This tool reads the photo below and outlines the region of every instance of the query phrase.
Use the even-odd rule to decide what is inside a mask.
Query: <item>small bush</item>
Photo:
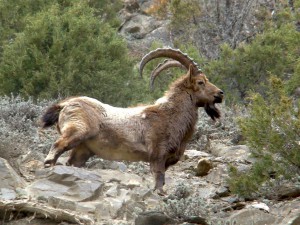
[[[26,100],[18,96],[16,97],[13,96],[9,97],[0,97],[0,157],[6,159],[18,172],[20,168],[19,162],[25,155],[31,151],[34,152],[32,159],[41,159],[43,151],[48,151],[53,140],[53,135],[41,135],[39,132],[39,118],[46,105],[52,104],[48,101],[41,101],[35,102],[31,99]]]
[[[272,76],[269,82],[267,94],[265,98],[261,95],[256,93],[251,95],[251,103],[249,106],[249,116],[240,119],[239,124],[244,137],[251,148],[252,155],[257,159],[251,170],[247,172],[240,172],[231,167],[231,172],[230,187],[232,191],[244,196],[249,196],[260,188],[261,184],[268,183],[273,179],[280,179],[283,175],[286,179],[290,179],[300,174],[300,109],[300,102],[296,103],[291,98],[287,96],[284,85],[281,79]]]
[[[145,85],[133,72],[133,60],[129,57],[126,43],[117,33],[116,28],[109,23],[113,19],[109,13],[114,7],[110,4],[104,6],[96,1],[57,1],[33,14],[28,13],[23,19],[27,21],[20,33],[15,33],[16,37],[2,47],[3,51],[0,63],[0,94],[5,95],[15,94],[36,99],[54,99],[74,95],[86,95],[97,98],[104,102],[120,106],[127,106],[136,98],[141,99],[141,94],[137,95],[138,90],[144,89]],[[112,6],[110,9],[104,8]]]
[[[234,50],[227,45],[222,46],[219,59],[209,62],[205,67],[205,71],[216,79],[216,83],[223,88],[226,94],[226,99],[228,103],[244,101],[249,91],[257,92],[263,95],[265,94],[265,87],[270,76],[270,74],[276,74],[282,79],[288,80],[296,74],[297,62],[299,57],[300,35],[293,24],[287,24],[282,26],[279,28],[271,28],[263,33],[256,36],[252,43],[240,45],[239,47]]]
[[[205,200],[200,197],[199,197],[197,193],[191,193],[190,191],[190,187],[187,185],[183,183],[179,183],[179,184],[175,186],[174,193],[164,200],[161,207],[162,209],[169,217],[179,219],[177,220],[184,221],[190,219],[188,218],[197,217],[207,217],[208,210],[206,206]]]

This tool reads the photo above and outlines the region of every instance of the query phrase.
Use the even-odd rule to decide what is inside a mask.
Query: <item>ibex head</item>
[[[171,67],[180,67],[189,71],[187,73],[184,77],[180,87],[177,88],[184,89],[189,94],[195,106],[200,107],[204,107],[207,114],[214,120],[220,117],[220,111],[215,107],[215,103],[221,103],[224,95],[223,91],[218,88],[214,84],[210,83],[204,74],[199,68],[196,62],[187,55],[183,53],[179,50],[175,50],[170,48],[159,48],[145,55],[141,61],[140,66],[140,74],[141,76],[144,67],[149,61],[156,58],[163,57],[171,58],[171,60],[166,60],[162,63],[157,66],[153,71],[151,75],[150,82],[152,88],[155,79],[162,71]]]

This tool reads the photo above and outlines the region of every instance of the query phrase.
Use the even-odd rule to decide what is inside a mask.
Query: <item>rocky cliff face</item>
[[[150,16],[147,12],[148,10],[155,1],[151,0],[124,0],[124,8],[120,11],[119,16],[121,20],[121,25],[119,29],[119,32],[127,41],[132,54],[139,56],[149,50],[149,48],[154,41],[162,43],[165,46],[172,46],[171,38],[167,27],[169,22],[168,20],[158,20],[157,18]]]

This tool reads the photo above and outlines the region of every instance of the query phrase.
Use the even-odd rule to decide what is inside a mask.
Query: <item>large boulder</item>
[[[201,158],[198,162],[196,168],[195,167],[196,175],[199,176],[204,176],[208,174],[209,172],[213,167],[211,160],[210,160],[206,158]]]
[[[276,216],[268,213],[262,210],[253,208],[249,208],[247,209],[243,209],[237,212],[230,216],[230,218],[226,221],[230,221],[229,224],[236,224],[251,225],[255,224],[256,225],[272,225],[277,224],[276,221],[277,220]]]
[[[18,192],[24,188],[26,184],[26,183],[14,170],[10,165],[6,159],[0,158],[0,181],[1,179],[0,186],[0,199],[9,200],[14,199],[18,196]]]
[[[156,20],[152,17],[146,15],[136,14],[129,19],[129,20],[125,22],[120,30],[120,33],[128,39],[141,39],[143,38],[161,25],[161,22]]]
[[[145,212],[140,214],[136,219],[135,221],[135,225],[160,225],[171,224],[175,224],[174,220],[171,218],[165,215],[164,213],[155,211],[148,211],[150,212]]]
[[[223,144],[217,143],[218,144],[214,144],[211,149],[211,153],[216,156],[226,158],[224,159],[239,161],[253,161],[253,159],[251,157],[251,153],[249,147],[245,145],[227,146]]]
[[[170,34],[168,27],[169,21],[167,20],[161,20],[148,14],[148,10],[154,5],[154,1],[144,0],[124,0],[124,7],[119,13],[119,17],[121,21],[121,25],[119,28],[119,32],[127,41],[129,47],[132,54],[136,56],[140,56],[148,52],[153,42],[158,42],[164,46],[173,46]]]
[[[65,199],[65,200],[78,202],[91,200],[97,198],[100,192],[103,185],[103,181],[98,173],[78,168],[65,166],[56,166],[50,169],[45,169],[38,171],[36,176],[37,180],[27,187],[28,194],[32,196],[32,197],[48,199],[50,197],[56,197]]]
[[[143,202],[145,198],[153,194],[149,188],[144,188],[148,185],[143,178],[137,175],[123,172],[116,170],[107,170],[97,169],[92,171],[82,168],[63,166],[54,166],[56,167],[39,170],[36,173],[36,180],[26,188],[28,194],[32,199],[47,202],[51,207],[65,209],[82,213],[92,213],[97,221],[103,221],[111,219],[122,219],[131,220],[136,217],[138,212],[144,211],[145,205]]]

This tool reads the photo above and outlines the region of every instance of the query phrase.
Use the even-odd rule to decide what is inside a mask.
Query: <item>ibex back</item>
[[[209,116],[214,120],[220,117],[220,111],[215,107],[215,103],[221,103],[223,98],[223,92],[209,81],[194,61],[180,51],[168,48],[155,50],[145,55],[140,64],[140,74],[147,63],[154,58],[167,57],[173,59],[165,61],[156,68],[151,75],[151,86],[160,72],[170,67],[179,66],[186,69],[187,73],[174,82],[164,96],[151,105],[129,108],[118,108],[102,103],[95,99],[87,97],[72,97],[64,100],[48,108],[42,118],[43,127],[53,126],[56,122],[60,136],[51,148],[45,160],[45,166],[54,166],[59,156],[65,151],[72,150],[66,165],[83,166],[92,155],[97,155],[103,159],[116,160],[141,161],[150,162],[150,167],[155,179],[155,188],[162,194],[165,181],[165,172],[169,166],[177,163],[183,154],[187,144],[193,133],[198,117],[198,107],[203,107]]]

